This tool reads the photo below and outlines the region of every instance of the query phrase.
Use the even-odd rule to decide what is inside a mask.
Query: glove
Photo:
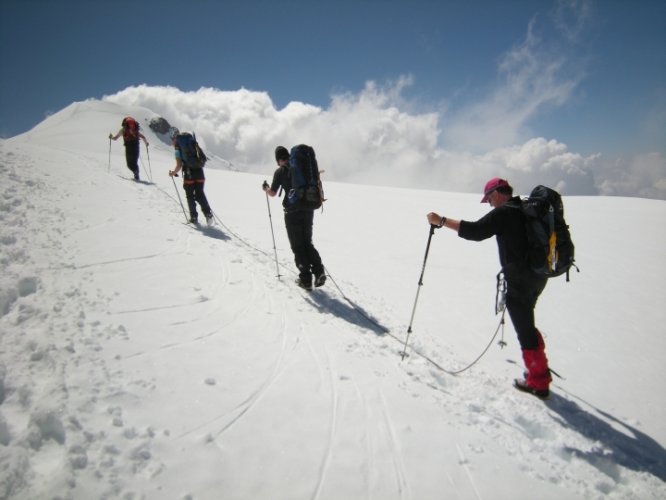
[[[111,139],[113,138],[112,132],[111,134],[110,132],[108,138]]]
[[[265,179],[262,185],[263,190],[266,191],[269,187],[269,186],[266,180]]]

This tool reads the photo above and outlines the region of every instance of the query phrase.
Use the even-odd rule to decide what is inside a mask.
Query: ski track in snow
[[[201,442],[215,443],[222,457],[236,443],[235,428],[271,409],[261,407],[267,399],[279,398],[287,389],[296,365],[307,368],[316,397],[313,405],[325,406],[328,421],[308,432],[326,435],[307,496],[315,500],[334,498],[340,487],[365,498],[417,498],[419,489],[404,461],[403,430],[396,425],[395,411],[381,386],[373,387],[346,376],[326,344],[313,344],[312,337],[340,333],[359,367],[365,358],[388,359],[405,375],[401,390],[417,399],[426,394],[462,427],[478,430],[510,457],[535,456],[535,462],[523,464],[525,474],[537,480],[561,484],[582,498],[632,498],[631,485],[625,483],[627,469],[646,476],[655,500],[664,492],[664,449],[646,435],[567,393],[555,383],[555,394],[540,415],[534,410],[545,405],[524,395],[500,393],[497,388],[502,382],[479,366],[472,378],[446,376],[414,352],[409,362],[397,363],[400,339],[382,333],[400,331],[402,323],[382,300],[369,297],[358,306],[332,286],[309,293],[293,289],[291,262],[280,261],[285,279],[273,280],[271,255],[237,239],[237,228],[197,229],[179,226],[159,251],[118,258],[94,260],[71,253],[78,233],[118,223],[112,209],[89,223],[76,213],[75,193],[49,189],[54,166],[46,152],[37,158],[3,146],[1,170],[4,180],[0,209],[3,225],[0,242],[3,271],[0,294],[0,314],[8,324],[23,325],[23,335],[3,343],[2,354],[18,369],[0,364],[0,409],[0,443],[20,451],[2,463],[1,493],[19,491],[33,498],[46,498],[54,492],[76,491],[74,498],[152,498],[150,483],[170,467],[160,452],[175,442],[191,448]],[[161,429],[133,422],[133,400],[154,397],[158,379],[167,379],[159,372],[152,381],[135,376],[136,363],[152,363],[164,349],[191,353],[194,346],[211,343],[228,348],[242,336],[258,342],[260,332],[267,334],[260,339],[278,348],[270,360],[263,359],[243,381],[244,399],[233,402],[219,396],[220,412],[198,415],[198,421]],[[151,261],[183,258],[201,243],[224,245],[215,270],[209,270],[205,290],[185,290],[181,300],[156,305],[127,308],[118,291],[96,289],[95,274]],[[492,446],[464,440],[452,444],[468,484],[445,472],[456,498],[485,498],[478,489],[483,480],[475,475],[474,458],[491,452]],[[154,184],[129,183],[126,196],[146,196],[149,207],[170,207],[171,213],[156,216],[179,216],[178,200]],[[123,325],[144,313],[163,311],[163,340],[138,339],[138,332]],[[362,458],[351,460],[362,472],[359,484],[337,485],[347,457],[347,443],[362,447]],[[309,307],[326,312],[321,319],[322,333],[292,323],[297,311]],[[446,349],[425,348],[414,338],[414,347],[446,366]],[[576,456],[586,459],[575,464],[590,468],[584,477],[592,477],[595,469],[604,475],[590,485],[571,465]],[[218,299],[227,293],[242,294],[244,306],[231,310]],[[75,490],[78,477],[96,477],[97,491]],[[51,341],[42,345],[31,339],[32,330],[45,329]],[[126,342],[137,342],[134,355],[115,355]],[[59,297],[52,310],[41,309],[41,296]],[[74,276],[78,287],[60,286],[60,275]],[[104,163],[92,155],[86,158],[91,167],[105,172]],[[571,437],[566,444],[557,440],[564,427]],[[345,292],[360,296],[352,284],[342,282]],[[206,333],[189,333],[192,325],[204,325]],[[30,373],[30,379],[16,379],[14,373]],[[52,232],[38,229],[51,226],[65,229]],[[511,398],[511,411],[501,398]],[[37,460],[40,454],[51,456],[51,460]],[[80,217],[81,224],[65,222]],[[516,432],[526,439],[516,442]],[[19,274],[29,268],[33,274]]]
[[[275,361],[274,368],[258,389],[253,392],[250,396],[233,410],[238,414],[234,417],[218,431],[216,432],[215,437],[219,436],[226,431],[248,412],[252,409],[254,405],[258,403],[263,395],[278,379],[285,366],[285,360],[288,356],[289,352],[289,348],[286,335],[284,335],[285,328],[283,327],[282,344],[281,349]],[[291,350],[295,349],[300,339],[296,339],[291,346]]]
[[[331,462],[333,451],[334,441],[336,434],[336,430],[338,423],[338,394],[334,371],[329,369],[329,390],[331,401],[330,400],[329,431],[327,444],[319,471],[316,489],[311,500],[319,500],[323,485]],[[319,375],[323,386],[324,377],[322,371],[322,366],[312,348],[310,341],[308,340],[308,347],[318,369]],[[331,367],[330,359],[327,355],[327,366]]]
[[[465,457],[460,445],[456,442],[456,449],[458,453],[460,464],[462,465],[465,472],[473,488],[475,496],[478,500],[482,500],[482,496],[479,493],[476,487],[476,482],[470,469],[468,465],[468,461]]]
[[[406,475],[405,468],[400,450],[399,441],[384,395],[380,392],[379,397],[381,405],[381,410],[386,431],[387,444],[390,450],[390,455],[394,472],[394,476],[397,483],[397,487],[400,498],[411,498],[411,496]]]

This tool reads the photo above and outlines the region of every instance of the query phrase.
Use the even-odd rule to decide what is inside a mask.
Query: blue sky
[[[515,75],[512,59],[529,38],[533,51],[528,55],[541,72],[545,61],[553,60],[553,73],[542,88],[531,82],[514,86],[512,91],[547,95],[536,104],[524,101],[518,141],[536,137],[557,140],[579,154],[631,155],[653,152],[664,153],[666,142],[666,3],[662,0],[547,1],[533,0],[478,1],[414,0],[405,1],[193,0],[187,2],[166,0],[60,0],[0,0],[0,48],[3,64],[0,92],[0,136],[9,137],[25,131],[72,102],[109,95],[133,85],[172,86],[187,92],[206,87],[232,91],[242,88],[267,93],[278,110],[294,100],[327,109],[334,95],[361,93],[369,80],[383,86],[408,76],[410,84],[401,91],[402,110],[415,113],[439,112],[443,123],[461,116],[471,125],[487,114],[483,107],[505,100],[495,89],[512,86]],[[438,139],[451,149],[465,149],[465,141],[453,130]]]
[[[1,0],[1,46],[3,62],[0,119],[4,136],[23,132],[42,120],[46,113],[56,111],[74,101],[112,93],[134,84],[173,85],[185,91],[207,86],[230,90],[242,87],[268,92],[278,108],[294,100],[326,107],[333,91],[359,91],[367,80],[381,81],[409,74],[416,78],[409,95],[424,106],[472,100],[497,78],[497,59],[510,47],[521,42],[532,19],[553,48],[574,58],[570,71],[580,71],[584,79],[571,101],[562,107],[542,113],[533,125],[541,136],[552,136],[585,153],[611,149],[643,150],[664,148],[663,138],[640,134],[655,107],[666,108],[666,2],[654,0],[590,2],[579,40],[570,45],[553,33],[553,18],[558,8],[557,2],[528,0],[486,1],[296,1],[198,1],[184,2],[123,0],[111,2],[77,1]]]

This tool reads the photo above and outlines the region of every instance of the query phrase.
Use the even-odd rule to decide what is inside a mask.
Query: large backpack
[[[288,167],[291,184],[291,188],[287,196],[287,207],[296,207],[308,209],[316,209],[320,208],[325,200],[323,194],[323,190],[316,156],[313,148],[307,145],[301,144],[291,148]]]
[[[176,146],[181,153],[181,157],[184,167],[190,168],[192,169],[203,168],[207,160],[207,158],[203,151],[197,143],[195,135],[186,132],[184,133],[179,133],[176,137]]]
[[[139,131],[140,127],[138,122],[132,117],[128,116],[122,120],[123,133],[123,137],[125,141],[133,141],[139,139]]]
[[[526,218],[526,225],[528,240],[528,258],[531,269],[538,274],[548,277],[555,277],[566,273],[567,281],[569,281],[569,271],[572,265],[577,268],[574,263],[574,245],[572,241],[568,226],[564,218],[564,212],[562,200],[560,194],[551,188],[540,185],[534,188],[528,197],[522,200],[520,207]]]

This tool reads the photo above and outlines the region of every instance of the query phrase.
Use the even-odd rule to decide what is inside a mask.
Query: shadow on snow
[[[194,228],[200,231],[205,235],[212,238],[227,241],[231,239],[227,234],[217,227],[213,226],[200,226]]]
[[[639,472],[648,473],[666,482],[666,450],[656,441],[644,433],[586,402],[581,400],[601,415],[605,420],[586,411],[575,402],[551,392],[551,399],[546,402],[547,407],[557,415],[556,420],[564,426],[599,444],[590,450],[580,450],[574,447],[564,446],[565,451],[587,462],[616,481],[621,481],[620,466]]]
[[[368,329],[377,335],[383,335],[389,332],[388,328],[382,325],[361,308],[350,301],[344,302],[336,298],[331,296],[325,290],[317,290],[308,295],[308,300],[315,307],[321,311],[330,313],[350,323],[365,329]]]

